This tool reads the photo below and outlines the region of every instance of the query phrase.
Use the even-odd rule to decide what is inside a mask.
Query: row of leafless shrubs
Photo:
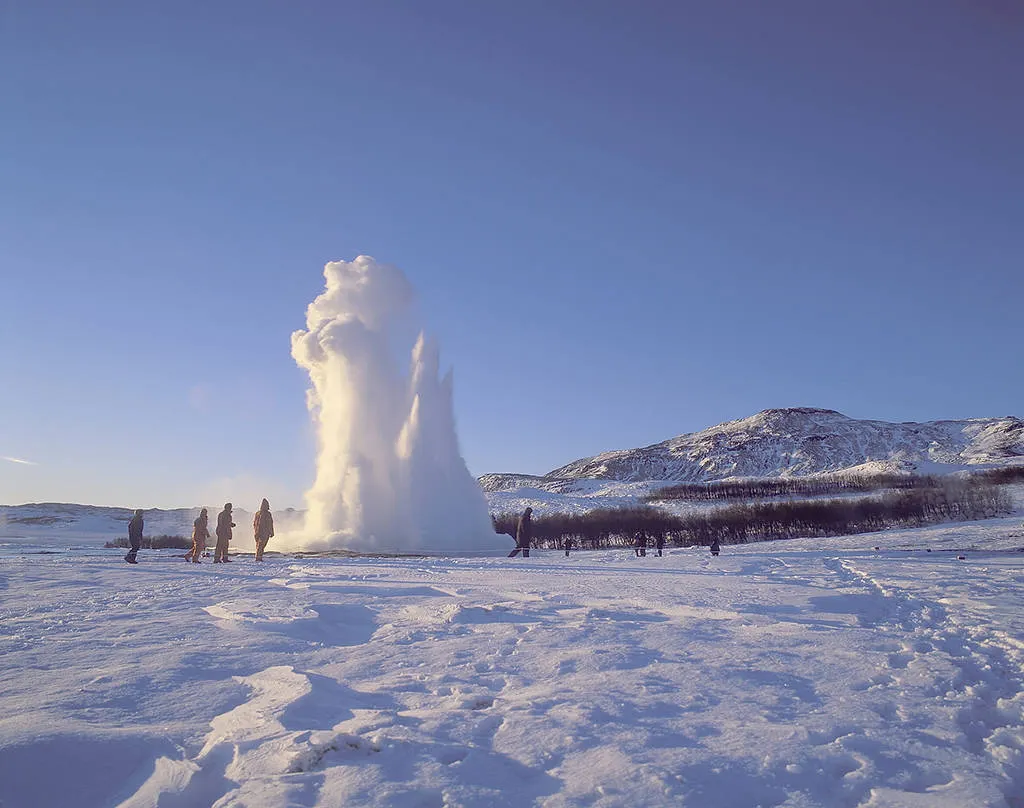
[[[1019,466],[1014,466],[989,469],[973,473],[972,476],[993,484],[1007,484],[1020,482],[1024,482],[1024,465]]]
[[[685,500],[690,501],[716,501],[740,499],[763,499],[776,497],[809,496],[850,493],[865,493],[896,490],[939,489],[946,485],[949,478],[940,475],[890,474],[860,475],[838,474],[796,478],[773,478],[701,483],[685,483],[664,487],[645,496],[642,501],[648,504],[667,501]],[[967,476],[969,480],[994,484],[1003,484],[1024,481],[1024,465],[974,471]]]
[[[760,499],[789,496],[815,496],[846,493],[864,493],[887,490],[935,488],[942,484],[942,478],[933,476],[901,474],[881,474],[868,476],[840,475],[800,478],[777,478],[699,483],[685,483],[664,487],[645,496],[642,500],[647,503],[676,500],[709,501],[740,499]]]
[[[721,543],[730,544],[804,537],[824,537],[870,532],[897,527],[915,527],[950,521],[966,521],[993,517],[1013,511],[1010,498],[999,485],[969,478],[940,478],[933,487],[892,491],[880,495],[857,498],[809,500],[736,504],[692,514],[674,515],[650,506],[596,510],[581,514],[552,514],[533,518],[533,533],[536,546],[554,548],[562,544],[567,537],[573,538],[579,547],[591,549],[629,545],[640,529],[650,538],[661,536],[676,546],[707,545],[716,539]],[[496,532],[514,536],[518,514],[499,514],[492,517]]]
[[[192,539],[178,535],[169,535],[163,534],[160,535],[143,538],[141,546],[144,549],[190,549],[192,546]],[[105,543],[105,548],[126,548],[130,546],[128,538],[121,537]]]
[[[680,527],[679,518],[653,507],[637,507],[609,508],[597,509],[580,514],[551,514],[533,518],[533,539],[537,547],[558,547],[567,536],[575,539],[578,546],[593,548],[629,545],[637,531],[643,530],[648,537],[655,538],[659,535],[667,538]],[[495,532],[515,537],[518,518],[518,514],[497,514],[492,516]]]

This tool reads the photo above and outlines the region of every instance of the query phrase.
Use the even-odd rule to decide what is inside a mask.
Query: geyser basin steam
[[[305,549],[349,549],[369,551],[478,551],[495,549],[496,542],[484,496],[460,454],[454,423],[451,373],[438,381],[439,350],[421,333],[413,348],[409,373],[398,368],[392,358],[393,340],[403,332],[414,333],[412,310],[414,291],[400,269],[361,255],[351,262],[332,262],[325,266],[326,289],[307,308],[307,329],[292,334],[292,356],[309,373],[312,385],[307,395],[319,439],[316,480],[306,495],[308,509],[303,540],[290,542]]]

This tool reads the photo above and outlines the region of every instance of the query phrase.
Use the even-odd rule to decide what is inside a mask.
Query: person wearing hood
[[[137,564],[137,555],[142,543],[144,523],[143,510],[137,509],[128,524],[128,531],[130,548],[124,559],[128,563]]]
[[[208,511],[205,507],[201,509],[198,518],[194,520],[194,524],[192,537],[193,545],[189,553],[185,555],[186,560],[195,563],[201,563],[200,559],[206,548],[206,542],[210,535],[208,528]]]
[[[262,561],[264,550],[270,538],[274,536],[273,518],[270,509],[268,500],[264,498],[261,503],[260,508],[255,515],[253,525],[256,550],[255,561]]]
[[[217,539],[214,556],[214,563],[226,563],[230,562],[228,555],[228,546],[232,536],[232,528],[236,525],[232,520],[232,503],[229,502],[225,504],[224,509],[218,516],[216,531],[216,535]]]
[[[527,507],[521,516],[517,525],[516,538],[517,544],[515,549],[508,554],[510,558],[515,556],[521,551],[524,558],[528,558],[530,554],[530,547],[532,536],[532,507]]]

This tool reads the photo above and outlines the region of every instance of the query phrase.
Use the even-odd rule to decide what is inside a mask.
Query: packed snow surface
[[[844,538],[728,547],[715,559],[704,548],[670,549],[665,557],[635,558],[631,551],[537,552],[529,559],[494,557],[343,558],[270,556],[262,565],[243,555],[230,565],[190,565],[172,551],[143,551],[136,567],[93,542],[69,549],[65,539],[5,539],[0,548],[0,806],[10,808],[74,805],[78,808],[348,806],[692,806],[739,808],[1024,806],[1024,552],[1020,518]]]

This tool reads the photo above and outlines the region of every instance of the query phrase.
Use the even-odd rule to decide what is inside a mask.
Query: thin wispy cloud
[[[39,465],[39,464],[33,461],[28,460],[20,458],[8,456],[0,456],[0,459],[13,463],[18,464],[34,466]]]

